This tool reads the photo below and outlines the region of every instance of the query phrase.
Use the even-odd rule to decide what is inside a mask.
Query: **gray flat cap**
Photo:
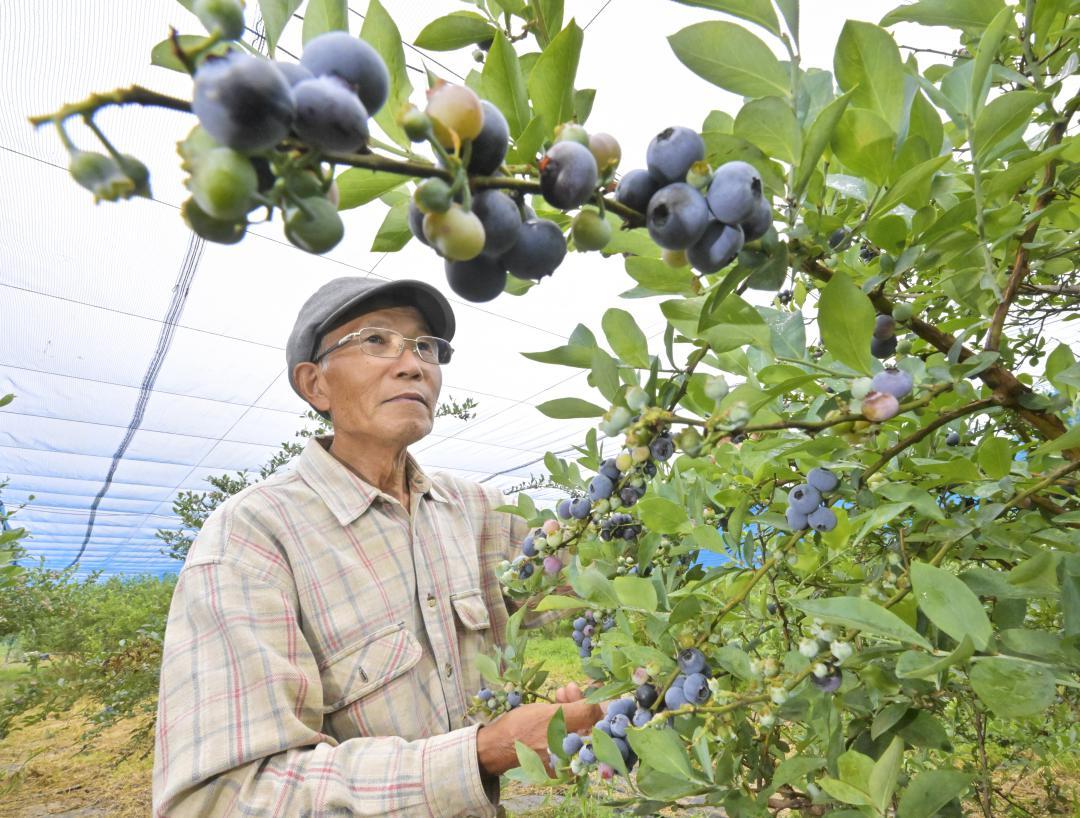
[[[301,307],[286,346],[287,369],[290,385],[300,395],[293,373],[296,364],[312,361],[322,336],[354,315],[362,314],[365,303],[385,302],[388,298],[394,303],[415,306],[425,318],[433,334],[450,341],[455,333],[455,318],[449,302],[437,289],[428,284],[415,280],[388,281],[369,277],[341,277],[328,282],[318,289]]]

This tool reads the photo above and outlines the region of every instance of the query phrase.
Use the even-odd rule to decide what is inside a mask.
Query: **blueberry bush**
[[[538,408],[553,418],[598,418],[573,461],[547,456],[549,478],[569,495],[555,510],[537,509],[523,492],[507,510],[526,518],[532,531],[499,573],[511,597],[565,613],[595,700],[610,702],[589,735],[567,734],[560,715],[551,720],[547,747],[518,746],[520,765],[510,776],[538,785],[587,788],[592,777],[625,776],[630,794],[612,802],[643,815],[690,794],[738,815],[959,816],[963,798],[989,817],[1009,807],[995,783],[987,743],[1006,734],[1028,752],[1076,713],[1080,644],[1079,361],[1057,334],[1077,311],[1077,18],[1065,0],[915,0],[875,23],[847,21],[836,44],[832,72],[801,65],[799,0],[684,0],[717,13],[666,38],[685,69],[743,98],[734,115],[689,98],[683,123],[659,123],[644,168],[624,169],[616,136],[587,128],[595,90],[574,87],[585,34],[557,0],[479,0],[424,27],[415,44],[425,50],[471,49],[478,65],[460,85],[429,75],[425,92],[412,88],[397,27],[379,0],[371,0],[358,36],[350,35],[344,0],[310,0],[303,10],[303,52],[298,63],[274,59],[276,44],[300,0],[187,0],[208,33],[173,34],[153,49],[154,62],[193,75],[190,101],[135,87],[97,95],[31,121],[55,126],[71,154],[71,175],[100,201],[149,194],[149,170],[94,125],[95,112],[110,105],[155,105],[192,112],[199,121],[178,147],[191,196],[181,209],[188,226],[208,241],[239,243],[252,219],[278,219],[292,244],[318,254],[338,244],[349,208],[390,206],[372,248],[394,252],[414,238],[443,259],[449,288],[473,302],[521,294],[556,272],[568,251],[599,253],[635,281],[629,297],[658,296],[668,329],[654,349],[627,310],[608,308],[598,330],[579,325],[563,346],[523,354],[546,364],[585,369],[599,397],[552,399]],[[518,612],[494,655],[481,658],[475,713],[488,717],[543,697],[544,671],[527,665]],[[962,47],[922,68],[889,31],[898,22],[955,28]],[[76,116],[90,124],[102,146],[92,152],[72,144],[64,124]],[[268,54],[237,42],[257,16]],[[705,550],[724,559],[708,569],[695,559]]]

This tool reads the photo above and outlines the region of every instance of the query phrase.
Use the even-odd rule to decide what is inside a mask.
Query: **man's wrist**
[[[501,741],[497,733],[489,726],[483,725],[477,731],[476,738],[477,758],[479,769],[482,775],[498,777],[503,770]]]

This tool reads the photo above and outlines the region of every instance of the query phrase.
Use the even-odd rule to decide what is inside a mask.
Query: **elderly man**
[[[498,775],[516,765],[515,739],[546,755],[546,729],[557,708],[563,706],[568,729],[586,732],[602,714],[572,684],[558,691],[555,704],[522,705],[485,726],[467,716],[468,702],[481,683],[472,660],[500,641],[510,612],[494,574],[497,563],[515,555],[525,522],[495,510],[503,501],[499,492],[455,477],[425,475],[407,449],[430,433],[456,320],[441,293],[422,282],[341,278],[324,285],[302,306],[285,350],[290,382],[299,395],[334,424],[333,436],[311,438],[292,470],[255,485],[225,501],[206,521],[189,553],[173,597],[164,643],[152,800],[155,816],[300,815],[493,816],[498,811]]]

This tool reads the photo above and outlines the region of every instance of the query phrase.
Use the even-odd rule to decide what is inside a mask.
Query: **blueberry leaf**
[[[763,41],[739,25],[723,21],[708,21],[689,26],[667,38],[678,59],[692,71],[711,83],[731,92],[753,98],[778,95],[785,96],[789,93],[789,77],[777,58]]]

